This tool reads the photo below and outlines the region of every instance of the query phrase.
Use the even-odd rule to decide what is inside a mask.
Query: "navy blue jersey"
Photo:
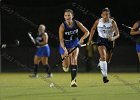
[[[36,40],[38,43],[43,42],[43,34],[45,33],[40,33],[42,34],[38,34],[36,38]]]
[[[73,24],[72,27],[69,27],[66,22],[63,22],[64,26],[64,40],[68,41],[75,40],[77,37],[78,39],[78,28],[77,24],[75,20],[73,20]]]

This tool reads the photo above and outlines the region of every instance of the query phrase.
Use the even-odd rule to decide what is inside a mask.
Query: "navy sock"
[[[38,73],[38,69],[39,65],[37,64],[35,64],[34,67],[34,74],[36,75]]]
[[[71,65],[71,78],[72,80],[76,79],[78,67],[77,65]]]
[[[47,64],[43,66],[46,68],[46,73],[51,74],[51,70],[49,65]]]

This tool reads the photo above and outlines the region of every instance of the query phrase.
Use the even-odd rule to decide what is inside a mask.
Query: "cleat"
[[[103,77],[103,81],[104,83],[108,83],[110,81],[106,78],[108,77]]]
[[[62,67],[64,71],[64,72],[68,72],[69,71],[69,67]]]
[[[77,84],[75,80],[72,80],[71,83],[71,87],[77,87]]]
[[[36,74],[31,74],[33,75],[29,75],[29,77],[34,78],[38,78],[38,75]]]
[[[45,77],[48,78],[52,78],[53,76],[52,72],[51,74],[49,74]]]

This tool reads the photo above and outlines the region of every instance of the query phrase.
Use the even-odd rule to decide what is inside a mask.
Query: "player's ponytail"
[[[110,11],[108,7],[107,7],[102,10],[102,14],[104,12],[109,12],[110,14]]]

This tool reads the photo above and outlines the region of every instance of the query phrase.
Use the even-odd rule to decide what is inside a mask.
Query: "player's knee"
[[[65,67],[69,67],[70,63],[68,60],[64,60],[62,63],[62,66]]]
[[[34,60],[34,64],[39,64],[40,60],[36,60],[38,59]]]
[[[42,65],[48,65],[48,62],[42,62]]]
[[[69,67],[70,64],[62,63],[62,66],[65,67]]]
[[[71,60],[71,65],[77,65],[77,60]]]
[[[71,59],[71,65],[77,65],[77,59],[75,58],[73,59]]]

